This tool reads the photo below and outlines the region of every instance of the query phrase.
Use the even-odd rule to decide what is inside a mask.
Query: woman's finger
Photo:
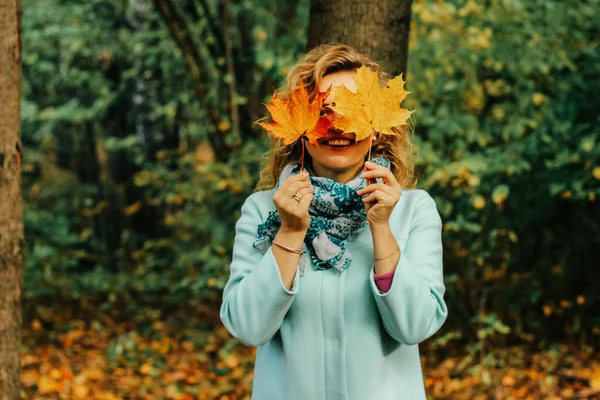
[[[313,188],[311,187],[306,187],[308,188],[303,188],[297,191],[295,195],[301,199],[307,194],[310,193],[312,194],[313,192]]]
[[[311,193],[309,193],[304,195],[298,205],[298,208],[303,210],[304,211],[308,211],[308,209],[313,198],[313,194]]]
[[[367,186],[361,189],[356,192],[357,194],[362,196],[362,195],[370,193],[376,190],[380,190],[387,193],[392,194],[394,190],[387,185],[383,183],[376,183]]]
[[[400,186],[390,169],[376,164],[364,164],[368,170],[365,172],[363,172],[363,177],[366,179],[370,179],[379,178],[383,179],[386,184],[393,187]]]
[[[311,195],[312,197],[313,190],[312,186],[307,188],[304,188],[300,189],[295,195],[301,200],[298,200],[294,197],[290,197],[288,201],[290,209],[295,209],[300,208],[300,203],[301,205],[302,201],[306,196]]]
[[[376,201],[381,204],[381,203],[390,204],[394,204],[392,196],[380,190],[375,190],[375,191],[369,194],[362,199],[363,202],[371,202]]]
[[[276,206],[278,207],[284,204],[290,204],[289,201],[297,202],[292,196],[299,190],[305,187],[311,187],[309,180],[298,180],[297,176],[292,176],[285,181],[276,192],[273,196],[273,200]],[[292,206],[295,208],[295,204]]]
[[[308,174],[298,173],[287,178],[280,186],[279,190],[280,190],[285,193],[289,187],[291,185],[297,182],[303,181],[307,181],[308,183]]]
[[[287,189],[287,190],[283,192],[285,197],[288,198],[293,198],[292,196],[296,194],[297,196],[297,192],[302,189],[305,188],[311,187],[311,186],[310,182],[306,181],[298,181],[300,182],[295,182],[290,185]]]
[[[385,206],[379,203],[377,203],[373,205],[369,210],[369,211],[373,212],[380,208],[384,207]]]

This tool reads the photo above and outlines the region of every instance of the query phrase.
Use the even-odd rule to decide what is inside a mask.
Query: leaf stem
[[[371,136],[370,149],[369,147],[368,161],[371,162],[372,153],[373,141],[373,136]],[[368,184],[372,184],[377,183],[377,180],[374,178],[369,178],[371,179],[367,179]]]
[[[302,155],[301,168],[301,172],[304,172],[304,160],[305,146],[305,142],[304,137],[305,136],[301,137],[302,147]]]

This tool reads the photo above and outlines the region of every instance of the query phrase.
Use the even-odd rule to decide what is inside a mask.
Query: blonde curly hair
[[[288,74],[285,85],[277,91],[278,95],[283,98],[289,98],[291,92],[303,82],[311,96],[315,95],[321,79],[326,75],[340,71],[349,71],[357,69],[364,65],[374,71],[379,71],[380,84],[384,86],[390,78],[388,74],[382,71],[379,65],[368,57],[349,46],[338,44],[328,44],[318,46],[307,53],[303,58]],[[412,147],[410,136],[412,131],[408,125],[392,128],[397,135],[378,135],[378,139],[373,142],[372,157],[385,157],[389,159],[391,164],[391,170],[400,185],[405,188],[413,188],[416,184]],[[266,154],[255,191],[268,190],[274,188],[284,167],[288,164],[300,162],[302,154],[302,145],[299,141],[289,145],[284,145],[282,140],[271,136],[271,148]],[[311,158],[309,153],[305,151],[305,163],[310,164]]]

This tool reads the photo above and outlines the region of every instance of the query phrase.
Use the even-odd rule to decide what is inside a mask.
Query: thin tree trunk
[[[407,67],[408,41],[410,26],[412,0],[311,0],[310,20],[309,27],[308,50],[322,43],[336,42],[349,45],[366,54],[382,64],[384,70],[394,76],[402,72],[406,73]]]
[[[215,129],[214,133],[209,133],[209,140],[214,150],[218,160],[223,162],[227,161],[229,153],[229,147],[226,142],[223,134],[219,132],[217,127],[222,120],[218,109],[207,98],[207,89],[210,85],[211,79],[208,69],[204,63],[197,44],[192,40],[191,31],[185,15],[182,14],[176,6],[174,0],[153,0],[154,4],[167,26],[173,38],[183,55],[189,70],[196,85],[195,92],[199,100],[203,102],[207,114]]]
[[[19,350],[21,339],[20,333],[22,322],[22,282],[24,254],[23,244],[23,212],[20,185],[22,159],[20,135],[20,76],[21,54],[20,27],[21,5],[20,0],[0,0],[0,105],[0,180],[0,400],[17,400],[20,396],[20,363]]]

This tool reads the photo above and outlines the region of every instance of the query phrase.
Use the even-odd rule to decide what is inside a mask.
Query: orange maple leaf
[[[405,82],[401,75],[389,80],[385,87],[381,87],[377,73],[362,65],[353,77],[357,87],[356,93],[351,92],[344,84],[332,88],[333,102],[329,107],[345,117],[334,120],[333,126],[346,132],[355,132],[357,141],[365,138],[375,131],[387,135],[395,134],[391,128],[405,124],[412,112],[400,107],[401,102],[405,99],[408,93],[404,88]]]
[[[323,104],[329,93],[329,91],[322,93],[318,91],[313,101],[311,102],[307,91],[302,84],[299,87],[292,91],[290,99],[283,99],[276,94],[273,97],[271,103],[265,104],[271,115],[271,122],[263,122],[257,121],[256,123],[266,129],[269,134],[282,139],[285,145],[293,143],[302,137],[304,137],[312,143],[318,144],[317,139],[327,135],[327,130],[329,127],[329,120],[325,118],[320,118],[320,114]]]

